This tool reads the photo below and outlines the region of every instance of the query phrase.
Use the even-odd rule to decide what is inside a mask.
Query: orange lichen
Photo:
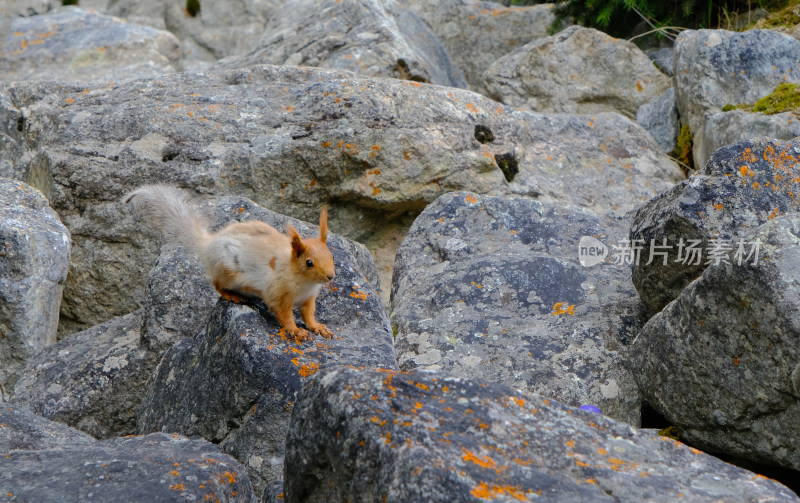
[[[528,500],[524,492],[518,486],[502,485],[496,485],[494,484],[490,487],[486,482],[482,482],[470,491],[471,495],[477,498],[488,499],[495,499],[499,496],[510,496],[521,501],[526,501]]]
[[[552,315],[555,316],[565,314],[570,315],[574,315],[575,304],[567,306],[565,302],[558,302],[554,304],[553,309]]]
[[[468,194],[465,196],[465,200],[467,203],[474,204],[478,202],[478,199],[474,196],[470,194]]]
[[[461,448],[463,453],[462,458],[465,461],[469,461],[476,464],[481,467],[494,470],[499,473],[503,468],[498,467],[494,460],[493,460],[488,456],[481,457],[473,453],[465,448]]]

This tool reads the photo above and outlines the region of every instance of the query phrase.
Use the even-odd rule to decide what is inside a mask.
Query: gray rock
[[[259,301],[246,305],[236,305],[221,300],[214,309],[206,330],[193,339],[183,339],[166,353],[148,387],[139,418],[138,431],[144,433],[156,430],[202,436],[211,441],[221,443],[221,449],[243,462],[259,494],[269,482],[279,479],[283,463],[284,441],[295,392],[321,368],[334,364],[344,364],[395,367],[395,361],[389,324],[379,299],[361,272],[343,239],[329,234],[328,244],[333,252],[337,275],[334,281],[323,289],[317,301],[317,319],[334,331],[334,339],[324,339],[318,336],[312,342],[301,345],[287,338],[272,314]],[[296,226],[302,235],[313,234],[308,225],[262,209],[245,199],[229,197],[221,200],[217,207],[217,216],[244,220],[258,218],[282,230],[288,222]]]
[[[743,32],[733,32],[722,30],[687,30],[680,34],[675,43],[675,79],[676,97],[681,118],[690,128],[694,136],[694,148],[693,153],[695,166],[704,166],[712,152],[727,143],[720,144],[705,135],[712,132],[705,124],[706,114],[718,112],[727,104],[752,103],[772,92],[782,82],[800,82],[800,41],[787,35],[768,30],[751,30]],[[749,127],[735,135],[720,140],[729,142],[757,136],[769,136],[769,128],[763,130],[757,125],[771,122],[762,120],[752,120],[741,125]],[[718,125],[730,117],[722,117],[714,121]]]
[[[674,88],[669,88],[666,92],[651,102],[646,103],[639,107],[636,116],[636,121],[653,136],[662,152],[668,153],[674,150],[680,129]]]
[[[631,42],[615,39],[606,34],[591,28],[572,26],[559,33],[530,43],[499,59],[484,74],[489,95],[508,105],[539,112],[593,113],[618,112],[634,117],[639,107],[664,93],[671,86],[670,79],[656,69],[650,59]]]
[[[716,149],[750,138],[763,136],[778,140],[790,140],[800,135],[800,122],[795,114],[788,112],[771,115],[759,113],[752,113],[741,110],[732,110],[727,112],[708,112],[704,115],[700,130],[694,135],[693,152],[695,159],[709,159]]]
[[[39,191],[19,181],[0,178],[0,300],[0,400],[0,404],[7,400],[21,371],[27,360],[44,347],[55,342],[63,287],[66,279],[70,260],[70,234]]]
[[[157,355],[140,346],[141,311],[117,318],[67,338],[40,351],[28,361],[14,390],[13,401],[48,419],[72,426],[97,438],[105,438],[134,434],[136,424],[136,415],[148,380],[158,361]]]
[[[0,32],[0,44],[3,48],[3,56],[0,60],[0,76],[7,81],[31,80],[97,82],[150,77],[175,71],[181,66],[180,42],[171,33],[144,26],[126,23],[119,19],[76,8],[69,8],[42,15],[12,18],[8,28]],[[71,98],[66,98],[67,105]]]
[[[658,49],[646,50],[645,52],[651,59],[656,67],[666,75],[673,78],[674,72],[673,70],[674,66],[674,49],[671,47],[663,47]]]
[[[5,403],[0,408],[0,450],[0,454],[5,455],[11,451],[40,450],[68,447],[88,446],[95,443],[95,439],[89,435],[66,425],[48,420],[32,412],[27,408],[16,403]]]
[[[34,501],[42,503],[72,501],[186,501],[255,502],[252,487],[242,466],[231,457],[219,452],[217,447],[201,439],[190,439],[176,435],[154,434],[144,437],[117,438],[90,443],[82,442],[32,450],[16,450],[4,451],[3,468],[0,472],[0,493],[9,501]]]
[[[333,3],[323,0],[298,0],[290,3],[290,7],[280,9],[270,21],[261,40],[251,52],[242,57],[232,57],[220,63],[223,68],[249,67],[255,64],[269,64],[333,68],[351,71],[367,76],[391,77],[452,87],[466,88],[466,81],[458,68],[453,65],[447,52],[433,33],[413,12],[400,6],[393,0],[341,0]]]
[[[777,216],[797,211],[800,203],[794,195],[797,190],[800,141],[783,142],[769,139],[750,139],[719,149],[711,158],[703,170],[672,189],[651,200],[637,212],[630,230],[630,241],[638,242],[639,260],[634,261],[633,282],[642,300],[652,313],[658,312],[671,301],[692,281],[699,276],[713,258],[708,251],[726,242],[736,251],[743,236],[754,228]],[[743,252],[750,252],[750,247],[743,247]]]
[[[621,235],[612,233],[591,213],[575,208],[545,204],[528,200],[479,196],[468,193],[450,193],[429,205],[415,221],[397,256],[392,293],[392,319],[398,363],[402,370],[425,369],[528,389],[576,406],[593,403],[608,415],[638,426],[640,410],[639,395],[631,375],[623,366],[622,351],[644,322],[630,277],[630,265],[602,262],[584,269],[579,261],[578,248],[586,240],[598,242],[608,253]]]
[[[660,152],[650,136],[636,124],[614,113],[594,116],[541,115],[516,111],[469,91],[395,80],[358,77],[351,73],[319,69],[261,66],[223,73],[170,75],[157,79],[100,88],[47,83],[0,85],[0,174],[9,174],[42,188],[73,233],[72,267],[65,290],[60,331],[69,334],[138,309],[144,300],[145,274],[157,256],[158,247],[123,210],[118,198],[140,184],[166,180],[203,194],[238,194],[303,220],[317,221],[319,204],[331,205],[330,230],[378,249],[406,230],[405,223],[439,195],[455,190],[537,197],[546,201],[567,201],[618,218],[683,178],[677,166]]]
[[[186,2],[165,2],[158,0],[105,0],[106,6],[97,6],[102,12],[157,27],[167,26],[172,33],[180,39],[184,64],[190,67],[200,64],[212,62],[225,57],[245,54],[255,45],[263,34],[268,21],[284,8],[285,0],[238,0],[234,2],[220,1],[200,1],[200,10],[193,16],[186,10]],[[82,6],[85,0],[81,0]]]
[[[475,0],[442,0],[435,2],[420,0],[403,0],[401,4],[416,13],[431,29],[447,50],[456,66],[462,71],[470,89],[485,95],[487,94],[483,78],[483,74],[495,61],[513,50],[534,40],[548,36],[548,30],[554,19],[552,4],[524,6],[504,7],[492,2]]]
[[[781,484],[731,465],[679,443],[593,413],[577,410],[534,394],[500,385],[430,373],[403,373],[345,368],[324,374],[305,386],[295,405],[287,443],[285,478],[285,502],[332,502],[415,501],[438,502],[469,501],[680,501],[798,501],[797,496]]]
[[[747,242],[759,241],[759,257],[740,261],[733,256],[717,264],[709,265],[698,279],[685,288],[678,297],[645,325],[631,348],[631,365],[641,390],[650,404],[681,429],[681,435],[693,443],[711,450],[800,470],[800,453],[797,449],[800,427],[800,325],[800,215],[793,213],[771,220],[746,235]]]

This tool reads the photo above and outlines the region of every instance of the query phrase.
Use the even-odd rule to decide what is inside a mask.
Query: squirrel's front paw
[[[295,327],[286,329],[287,333],[295,339],[296,341],[301,342],[312,339],[311,335],[308,330],[295,326]]]
[[[309,326],[310,331],[317,333],[321,335],[326,338],[332,338],[333,334],[329,328],[323,324],[317,323]]]

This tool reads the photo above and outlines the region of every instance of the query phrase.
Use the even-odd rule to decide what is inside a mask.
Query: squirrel
[[[134,208],[149,217],[153,226],[160,230],[165,239],[193,249],[204,268],[209,279],[222,298],[239,303],[248,295],[260,296],[285,330],[299,342],[310,339],[309,330],[330,339],[333,334],[330,329],[315,320],[315,302],[321,287],[335,278],[333,255],[327,245],[327,207],[320,210],[319,237],[303,239],[294,227],[287,225],[285,235],[262,221],[234,222],[215,232],[209,232],[210,224],[189,192],[169,185],[154,184],[142,186],[124,196],[123,203],[133,203]],[[298,307],[308,330],[298,327],[294,319],[293,306]]]

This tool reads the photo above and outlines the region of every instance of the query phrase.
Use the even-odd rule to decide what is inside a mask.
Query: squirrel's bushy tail
[[[123,199],[123,203],[132,203],[135,209],[150,218],[152,227],[162,232],[164,238],[184,246],[199,250],[203,248],[209,237],[209,222],[197,205],[192,194],[176,187],[162,184],[144,185],[125,195]]]

